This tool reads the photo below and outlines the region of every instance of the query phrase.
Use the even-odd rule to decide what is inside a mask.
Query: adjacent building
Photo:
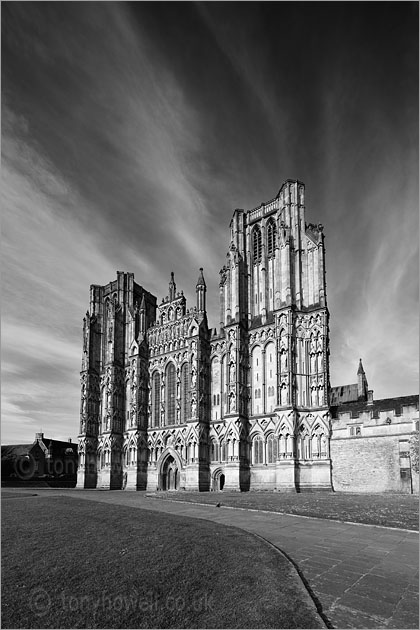
[[[75,487],[77,478],[78,452],[78,446],[69,438],[68,442],[46,438],[43,432],[35,434],[35,439],[31,444],[9,445],[2,445],[1,449],[2,457],[2,485],[9,485],[48,485],[56,487]]]

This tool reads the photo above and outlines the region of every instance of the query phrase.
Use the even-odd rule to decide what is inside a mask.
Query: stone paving
[[[92,500],[205,519],[238,527],[261,536],[282,550],[294,564],[316,603],[319,611],[328,626],[334,628],[419,628],[418,575],[418,532],[347,523],[341,523],[320,519],[234,508],[216,507],[217,497],[214,505],[201,505],[160,499],[148,496],[143,492],[65,490],[59,493]]]

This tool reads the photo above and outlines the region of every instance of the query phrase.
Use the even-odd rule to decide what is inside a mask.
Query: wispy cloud
[[[177,3],[5,3],[2,65],[3,347],[3,441],[28,440],[41,425],[59,437],[76,434],[78,421],[81,319],[88,306],[90,284],[107,284],[118,270],[134,271],[136,280],[159,298],[166,294],[170,271],[175,271],[178,287],[194,302],[198,267],[204,267],[207,282],[210,326],[218,326],[218,274],[229,244],[229,222],[235,206],[247,209],[275,195],[285,178],[296,177],[307,183],[307,221],[323,222],[326,231],[328,296],[331,313],[332,385],[354,381],[359,356],[363,357],[370,386],[381,396],[411,393],[417,389],[417,306],[418,108],[412,86],[418,76],[408,13],[384,6],[381,24],[372,31],[370,7],[313,8],[295,3],[248,3],[238,15],[235,5]],[[393,24],[393,41],[389,40],[386,24]],[[314,29],[314,14],[325,28]]]

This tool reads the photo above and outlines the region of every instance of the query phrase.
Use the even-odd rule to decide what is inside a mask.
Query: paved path
[[[418,533],[408,531],[361,525],[288,515],[178,502],[149,497],[143,492],[104,491],[52,490],[51,492],[81,498],[204,519],[238,527],[261,536],[285,552],[294,563],[318,605],[325,620],[334,628],[419,628],[418,580]]]

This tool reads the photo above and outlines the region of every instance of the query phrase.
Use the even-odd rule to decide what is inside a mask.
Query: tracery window
[[[166,421],[168,425],[175,424],[175,408],[176,386],[176,382],[175,367],[173,363],[170,363],[167,368],[166,375]]]
[[[269,258],[274,257],[275,253],[276,239],[276,230],[275,225],[273,221],[268,222],[267,231],[267,253]]]
[[[154,427],[158,427],[160,423],[160,403],[161,391],[160,374],[156,372],[153,377],[152,386],[152,423]]]
[[[261,262],[262,254],[262,240],[261,231],[260,229],[257,225],[254,229],[253,234],[253,246],[254,262]]]

